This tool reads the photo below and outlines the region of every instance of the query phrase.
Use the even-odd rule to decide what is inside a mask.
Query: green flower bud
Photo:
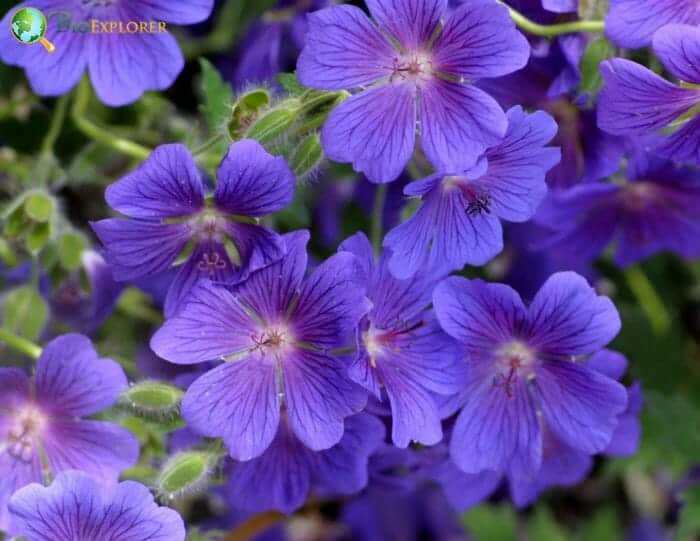
[[[31,193],[26,198],[24,202],[24,211],[29,218],[36,222],[48,222],[51,217],[54,207],[54,201],[49,195],[42,193]]]
[[[58,252],[61,265],[67,270],[76,270],[81,264],[82,255],[85,248],[85,242],[82,236],[75,233],[70,232],[60,235],[58,242]]]
[[[136,412],[149,416],[162,417],[167,416],[177,411],[184,391],[172,385],[156,381],[147,380],[137,383],[132,386],[123,394],[123,398]]]
[[[257,88],[241,95],[233,104],[232,109],[231,119],[229,123],[229,133],[233,139],[237,139],[242,136],[246,129],[255,119],[260,111],[270,105],[270,95],[268,90],[264,88]]]
[[[266,143],[279,136],[291,128],[297,119],[299,108],[299,103],[295,100],[288,100],[277,107],[267,112],[252,124],[245,134],[247,138],[255,139],[262,143]]]
[[[160,473],[156,482],[156,485],[160,493],[172,498],[189,491],[195,490],[201,486],[208,476],[211,465],[212,457],[211,453],[200,451],[187,451],[174,456],[165,464]]]
[[[289,160],[289,164],[295,175],[300,178],[310,173],[319,166],[324,156],[318,133],[312,133],[304,138],[293,151]]]

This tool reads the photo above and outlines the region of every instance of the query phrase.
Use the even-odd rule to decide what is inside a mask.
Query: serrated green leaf
[[[33,341],[37,339],[47,320],[48,316],[48,306],[37,290],[30,286],[24,286],[12,290],[7,294],[4,300],[4,309],[3,326],[9,330],[21,336]]]
[[[203,102],[202,109],[207,120],[208,126],[212,129],[217,129],[227,122],[231,108],[233,93],[230,85],[224,81],[219,73],[209,61],[201,57],[199,60],[202,73],[201,82],[201,90],[203,98]]]

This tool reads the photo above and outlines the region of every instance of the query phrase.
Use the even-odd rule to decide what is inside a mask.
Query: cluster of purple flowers
[[[637,451],[642,397],[639,384],[622,385],[628,360],[608,347],[622,325],[613,302],[590,285],[593,261],[614,243],[614,263],[625,267],[666,249],[688,259],[700,255],[700,52],[700,11],[697,0],[612,0],[606,35],[621,47],[651,46],[676,84],[627,59],[611,59],[600,66],[605,85],[593,109],[577,103],[578,64],[587,41],[579,35],[544,44],[530,43],[515,27],[504,4],[491,0],[367,0],[368,13],[352,5],[337,5],[312,12],[296,71],[301,84],[319,91],[348,91],[348,97],[331,111],[319,134],[326,157],[350,165],[374,184],[401,182],[408,167],[414,174],[403,188],[413,212],[372,244],[361,231],[343,240],[327,260],[309,258],[310,231],[275,232],[268,217],[291,204],[297,182],[287,162],[250,138],[231,143],[211,183],[184,144],[161,144],[134,170],[107,188],[106,203],[120,215],[91,223],[104,251],[94,276],[109,268],[115,281],[132,284],[156,277],[165,281],[164,322],[149,342],[153,353],[188,372],[159,372],[184,389],[180,412],[188,428],[186,447],[207,446],[206,438],[220,439],[225,447],[225,499],[240,516],[271,510],[292,514],[312,496],[325,498],[366,492],[345,507],[342,518],[353,528],[368,528],[393,476],[406,503],[419,496],[463,511],[506,486],[516,506],[530,505],[548,487],[576,485],[590,472],[595,455],[622,456]],[[19,369],[0,367],[0,530],[46,540],[92,539],[183,540],[186,530],[177,512],[157,505],[144,485],[116,480],[140,459],[137,439],[114,422],[85,418],[108,410],[129,385],[119,364],[99,357],[87,337],[69,333],[48,342],[31,376]],[[59,95],[74,86],[87,68],[98,97],[110,106],[131,103],[147,90],[169,87],[184,62],[171,35],[106,37],[67,33],[56,36],[57,56],[28,57],[28,49],[0,34],[0,58],[25,68],[33,88],[42,95]],[[138,16],[187,25],[208,17],[213,1],[191,0],[173,5],[152,1],[75,3],[80,16],[126,20]],[[527,290],[503,273],[510,285],[466,278],[465,266],[495,264],[504,251],[504,237],[519,240],[524,255],[546,251],[541,274],[512,262],[510,270],[529,277]],[[99,277],[104,297],[83,310],[78,325],[93,330],[111,309],[121,286]],[[577,0],[525,2],[536,18],[577,10]],[[50,12],[62,3],[57,0],[35,0],[34,5]],[[403,479],[386,471],[411,470]]]

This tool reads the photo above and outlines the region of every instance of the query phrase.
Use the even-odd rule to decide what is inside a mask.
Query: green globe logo
[[[44,46],[47,52],[51,53],[55,51],[55,46],[48,40],[44,37],[47,29],[47,20],[44,14],[38,9],[31,7],[25,7],[16,11],[12,17],[10,23],[10,29],[13,36],[21,43],[29,45],[39,42]]]

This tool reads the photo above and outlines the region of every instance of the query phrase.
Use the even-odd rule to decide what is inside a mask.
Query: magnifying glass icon
[[[44,14],[38,9],[31,7],[25,7],[17,10],[12,17],[10,23],[10,29],[12,34],[16,40],[23,44],[30,45],[34,44],[38,42],[42,44],[48,53],[53,53],[56,49],[55,45],[45,37],[47,26],[47,20]]]

